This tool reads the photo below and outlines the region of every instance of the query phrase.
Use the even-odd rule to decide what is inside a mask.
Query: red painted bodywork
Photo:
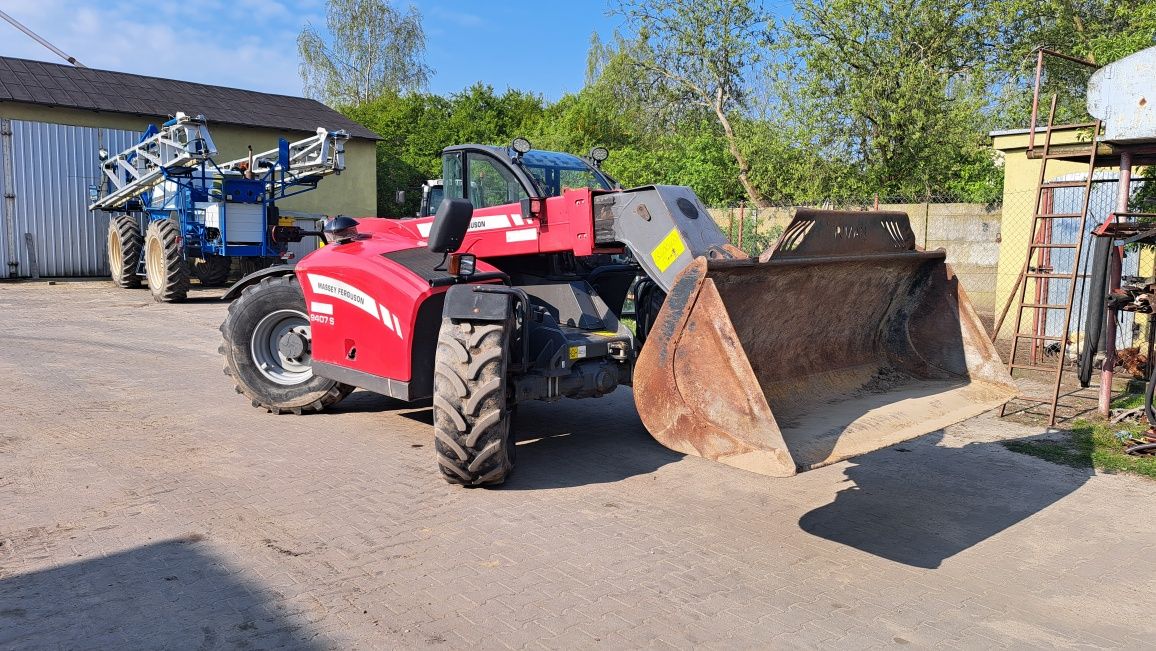
[[[303,288],[311,321],[313,359],[381,377],[408,383],[413,376],[413,364],[434,364],[432,359],[415,360],[413,348],[420,307],[431,297],[448,291],[448,287],[431,288],[428,281],[381,254],[425,246],[432,218],[402,219],[360,218],[358,233],[369,236],[344,245],[326,246],[303,257],[294,270]],[[474,220],[459,252],[478,256],[477,273],[497,271],[487,260],[511,256],[570,251],[581,257],[594,253],[592,190],[579,188],[545,200],[538,218],[523,217],[519,203],[474,210]],[[315,284],[320,282],[329,288],[329,294],[316,292]],[[344,298],[333,296],[335,286]],[[349,352],[355,347],[357,352],[352,360]],[[355,291],[347,296],[344,285]],[[337,280],[342,286],[325,280]]]

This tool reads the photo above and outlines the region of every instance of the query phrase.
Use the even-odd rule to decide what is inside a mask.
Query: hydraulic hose
[[[1150,425],[1156,427],[1156,414],[1153,410],[1153,394],[1156,387],[1156,365],[1150,359],[1148,363],[1151,369],[1145,389],[1144,398],[1144,413]]]
[[[1088,293],[1089,301],[1082,344],[1079,354],[1079,362],[1078,377],[1081,387],[1085,388],[1089,386],[1094,369],[1095,358],[1098,351],[1104,323],[1107,316],[1106,304],[1108,288],[1108,268],[1110,260],[1112,237],[1094,237],[1090,277],[1087,282],[1090,288]]]

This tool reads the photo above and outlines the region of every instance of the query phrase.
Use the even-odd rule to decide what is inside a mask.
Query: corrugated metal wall
[[[15,194],[13,214],[3,209],[0,219],[5,225],[11,222],[16,239],[15,273],[19,277],[30,277],[33,272],[24,233],[31,233],[35,245],[38,271],[40,276],[102,276],[108,274],[106,247],[107,216],[87,211],[89,185],[98,181],[97,150],[102,146],[113,152],[121,151],[136,143],[141,135],[137,132],[14,120],[10,122],[12,134],[1,146],[9,146],[13,169],[13,188],[4,190]],[[0,251],[1,268],[11,272],[9,242],[3,242]]]
[[[13,161],[10,150],[11,134],[11,122],[7,119],[0,119],[0,277],[7,277],[16,273],[15,265],[9,266],[8,262],[10,257],[9,242],[11,238],[9,231],[14,229],[6,216],[14,210],[14,199],[8,196],[7,189],[11,184],[10,178],[12,174]]]

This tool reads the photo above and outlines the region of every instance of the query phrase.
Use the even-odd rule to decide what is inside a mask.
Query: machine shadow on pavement
[[[273,595],[263,594],[262,586],[244,583],[242,575],[206,550],[199,534],[145,545],[115,554],[0,579],[0,648],[50,647],[55,648],[283,648],[310,649],[323,647],[309,641],[311,632],[286,619],[283,612],[272,609]]]
[[[633,395],[628,389],[620,389],[611,395],[595,400],[566,400],[550,404],[526,404],[520,406],[514,422],[519,438],[516,470],[501,488],[505,490],[529,490],[570,487],[615,482],[636,476],[651,473],[664,466],[682,459],[684,455],[665,448],[649,435],[634,410]]]
[[[528,403],[519,405],[512,422],[518,438],[516,469],[499,490],[529,490],[570,487],[613,482],[652,472],[665,465],[682,459],[684,455],[663,447],[649,435],[637,415],[630,389],[621,388],[597,400],[562,400],[552,403]],[[409,403],[360,389],[332,408],[309,418],[326,418],[345,413],[390,413],[424,425],[433,426],[430,399]],[[433,433],[431,428],[428,438],[432,446]]]
[[[432,425],[432,416],[427,414],[431,405],[431,401],[426,399],[410,403],[366,390],[356,390],[336,405],[318,414],[309,415],[313,418],[346,413],[374,413],[395,412],[406,417],[423,423]]]
[[[854,484],[838,492],[835,501],[804,514],[798,524],[806,532],[886,559],[914,567],[936,569],[943,561],[1017,524],[1074,492],[1094,474],[1091,463],[1077,467],[1060,466],[1007,450],[1001,442],[973,442],[960,447],[941,447],[942,430],[924,437],[852,459],[844,474]]]

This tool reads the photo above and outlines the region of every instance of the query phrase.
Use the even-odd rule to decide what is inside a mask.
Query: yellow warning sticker
[[[660,272],[665,272],[682,253],[685,252],[686,248],[677,228],[673,228],[670,232],[651,252],[652,259],[658,268]]]
[[[592,335],[606,337],[613,337],[617,336],[618,332],[611,331],[605,330],[607,331],[597,331],[590,333]]]
[[[581,359],[586,357],[586,346],[573,346],[569,348],[569,359],[572,360]]]

